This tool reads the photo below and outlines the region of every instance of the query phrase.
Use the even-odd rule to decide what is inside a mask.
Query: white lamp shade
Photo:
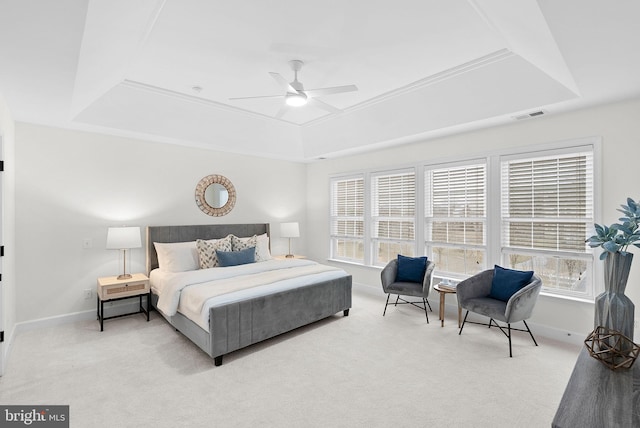
[[[299,231],[299,227],[298,222],[290,222],[288,223],[281,223],[280,226],[280,233],[281,237],[286,238],[296,238],[300,236]]]
[[[139,227],[108,227],[106,249],[122,249],[141,248],[141,235]]]

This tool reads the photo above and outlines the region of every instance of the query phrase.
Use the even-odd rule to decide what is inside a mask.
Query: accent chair
[[[381,280],[383,290],[387,295],[383,316],[385,315],[391,294],[398,295],[394,306],[401,304],[409,304],[424,310],[426,315],[427,323],[429,323],[427,308],[432,311],[431,307],[427,299],[431,288],[431,279],[435,264],[427,260],[423,275],[419,278],[420,282],[414,281],[405,281],[402,277],[398,278],[398,259],[392,259],[385,267],[381,273]],[[400,296],[418,297],[422,301],[408,301]]]
[[[495,297],[495,287],[492,291],[494,274],[499,267],[495,269],[486,270],[460,282],[457,286],[457,297],[460,307],[467,310],[464,319],[459,331],[460,336],[466,323],[472,323],[498,327],[509,340],[509,356],[512,357],[511,330],[524,331],[529,333],[535,345],[538,345],[526,321],[531,315],[542,287],[541,279],[530,271],[532,275],[521,288],[516,286],[516,292],[509,296],[502,295],[500,299]],[[489,324],[466,321],[470,311],[490,318]],[[512,328],[510,324],[523,321],[526,330]],[[504,326],[499,325],[496,320],[506,323],[506,332]],[[512,271],[500,267],[503,271],[518,272],[522,271]]]

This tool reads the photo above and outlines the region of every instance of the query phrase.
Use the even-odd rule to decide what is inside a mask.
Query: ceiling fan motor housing
[[[297,80],[297,79],[292,82],[290,82],[290,84],[296,91],[300,92],[304,91],[304,88],[302,83]]]

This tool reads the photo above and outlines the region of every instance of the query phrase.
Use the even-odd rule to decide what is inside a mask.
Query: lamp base
[[[130,274],[120,274],[122,275],[118,275],[117,278],[118,280],[127,279],[131,279],[132,277],[132,275]]]
[[[292,258],[296,257],[292,254],[289,254],[285,255],[285,258]]]

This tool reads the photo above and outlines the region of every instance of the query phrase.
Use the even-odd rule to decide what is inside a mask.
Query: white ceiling
[[[0,89],[16,120],[69,128],[92,130],[185,145],[300,161],[340,155],[508,122],[517,116],[541,109],[548,114],[640,96],[640,3],[636,0],[605,2],[598,0],[325,0],[321,2],[245,0],[241,1],[181,0],[0,0]],[[333,114],[310,105],[289,109],[281,119],[274,118],[283,105],[283,98],[232,100],[228,98],[283,94],[268,72],[277,72],[291,82],[294,75],[287,62],[296,58],[306,63],[297,77],[307,89],[355,84],[359,91],[325,96],[319,99],[341,110]]]

